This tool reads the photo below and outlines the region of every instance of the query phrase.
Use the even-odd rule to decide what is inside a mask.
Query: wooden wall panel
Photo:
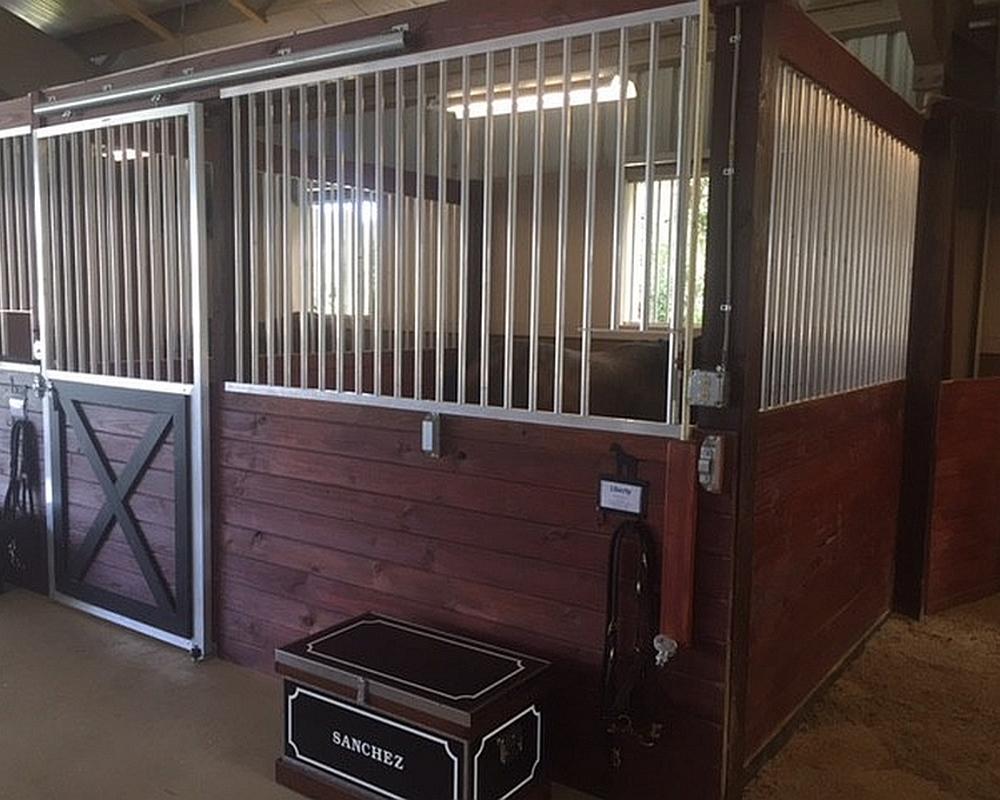
[[[748,762],[763,748],[890,608],[893,574],[893,558],[897,532],[902,451],[903,383],[895,383],[761,413],[755,495],[747,700],[744,734]]]
[[[668,770],[683,772],[694,797],[719,796],[731,577],[731,529],[710,530],[717,518],[709,516],[695,553],[692,644],[648,686],[650,710],[671,725],[668,742],[626,754],[629,769],[612,776],[597,713],[603,638],[607,554],[616,520],[604,519],[596,508],[597,477],[615,471],[614,442],[640,460],[640,477],[651,484],[650,525],[661,539],[668,494],[683,491],[667,480],[668,447],[683,453],[672,464],[693,463],[693,444],[596,432],[448,417],[442,423],[442,459],[424,457],[419,447],[419,413],[227,393],[217,396],[213,449],[216,496],[218,637],[223,657],[270,672],[274,646],[372,609],[534,652],[557,662],[554,757],[559,778],[610,797],[635,797],[636,785],[661,786]],[[694,493],[693,475],[687,475],[687,491]]]
[[[933,613],[957,604],[974,600],[1000,591],[1000,379],[946,381],[941,386],[936,436],[936,456],[932,506],[926,610]]]

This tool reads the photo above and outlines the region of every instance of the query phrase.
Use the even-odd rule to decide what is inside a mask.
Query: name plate
[[[286,681],[286,755],[348,783],[393,800],[460,800],[460,757],[463,752],[462,743],[387,718],[366,709],[352,705],[291,681]]]
[[[648,485],[642,482],[621,480],[608,478],[601,478],[599,485],[599,508],[604,511],[640,518],[646,515],[646,499]]]

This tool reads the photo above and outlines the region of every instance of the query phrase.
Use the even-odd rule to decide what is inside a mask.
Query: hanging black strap
[[[636,693],[654,659],[652,643],[656,632],[656,599],[653,584],[653,537],[648,527],[639,520],[626,520],[618,526],[611,540],[607,592],[607,613],[601,698],[603,718],[609,735],[633,734],[647,745],[656,739],[658,726],[650,725],[645,732],[635,722]],[[624,545],[630,539],[635,540],[637,551],[634,575],[622,575]],[[626,621],[622,616],[622,597],[634,599],[634,620]],[[633,628],[631,640],[622,640],[627,628]],[[612,745],[612,753],[618,753],[617,747]]]
[[[16,420],[12,423],[10,438],[9,483],[4,501],[3,518],[8,520],[23,517],[33,517],[35,513],[34,498],[34,482],[37,476],[38,460],[36,439],[34,427],[29,420]]]

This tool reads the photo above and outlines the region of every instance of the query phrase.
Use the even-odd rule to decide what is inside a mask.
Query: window
[[[685,263],[688,253],[682,252],[679,232],[683,230],[683,221],[678,219],[681,205],[680,182],[676,177],[655,180],[652,202],[653,218],[658,221],[652,236],[652,247],[657,256],[651,265],[650,286],[648,292],[646,284],[647,216],[650,208],[646,182],[631,182],[627,188],[625,242],[622,252],[621,280],[619,302],[619,325],[624,328],[642,328],[647,302],[649,306],[648,327],[655,329],[668,329],[676,326],[674,312],[676,297],[674,276],[677,263]],[[698,222],[699,242],[696,266],[696,283],[694,316],[696,327],[702,324],[708,208],[709,178],[702,178]]]

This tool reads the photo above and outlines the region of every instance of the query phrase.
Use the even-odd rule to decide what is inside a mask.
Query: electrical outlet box
[[[422,420],[421,427],[421,444],[422,452],[429,457],[436,458],[440,457],[440,416],[437,414],[429,414]]]
[[[698,465],[698,472],[699,484],[705,491],[715,494],[721,494],[723,489],[724,475],[724,441],[722,437],[717,435],[711,435],[704,439],[699,450]]]
[[[691,406],[721,408],[726,405],[728,398],[728,374],[721,370],[712,371],[704,370],[696,370],[691,373],[688,388],[689,402]]]

